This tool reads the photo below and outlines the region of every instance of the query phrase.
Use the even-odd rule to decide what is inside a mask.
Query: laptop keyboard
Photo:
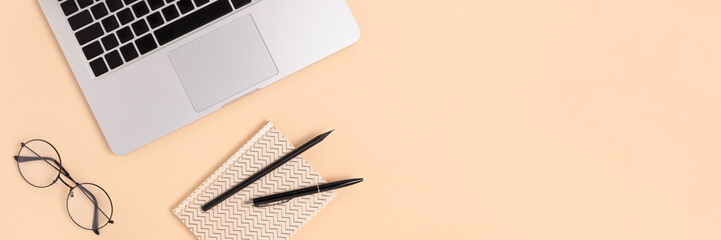
[[[250,3],[253,0],[58,0],[71,28],[96,78],[160,47],[197,29]]]

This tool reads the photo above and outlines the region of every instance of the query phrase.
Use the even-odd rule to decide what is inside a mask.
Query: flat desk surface
[[[115,224],[103,229],[100,236],[107,239],[193,239],[191,233],[170,211],[269,119],[296,145],[326,130],[337,129],[329,138],[303,155],[329,181],[362,176],[367,181],[346,189],[303,228],[293,239],[721,239],[721,68],[721,4],[717,1],[557,1],[348,1],[363,33],[358,43],[143,148],[127,156],[115,156],[109,150],[36,1],[4,1],[0,13],[0,75],[0,187],[0,239],[91,239],[95,235],[73,225],[63,207],[67,191],[62,185],[44,189],[33,188],[21,179],[13,159],[21,141],[37,138],[50,139],[59,149],[65,166],[77,180],[97,183],[108,190],[115,205]]]

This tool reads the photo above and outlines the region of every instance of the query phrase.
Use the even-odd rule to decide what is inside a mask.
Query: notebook
[[[198,239],[287,239],[292,236],[337,195],[332,191],[295,198],[285,203],[262,207],[242,204],[254,198],[316,185],[326,182],[303,157],[298,156],[208,211],[203,213],[201,206],[212,199],[294,149],[290,143],[270,121],[265,126],[210,176],[179,205],[172,212],[193,232]]]

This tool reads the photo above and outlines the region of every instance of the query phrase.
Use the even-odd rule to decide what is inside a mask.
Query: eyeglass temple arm
[[[93,217],[92,228],[96,235],[99,235],[98,226],[98,210],[99,210],[96,198],[91,192],[81,185],[78,185],[78,188],[83,192],[86,197],[88,197],[93,204],[94,206]]]
[[[98,211],[102,214],[108,219],[108,223],[114,223],[106,213],[101,209],[98,206],[96,197],[91,192],[81,185],[78,185],[78,187],[88,199],[92,202],[94,206],[93,225],[93,232],[94,232],[99,235],[98,226]]]
[[[37,157],[19,156],[14,156],[14,159],[19,163],[34,161],[43,160],[57,170],[62,172],[60,168],[56,167],[61,165],[60,164],[57,160],[49,157]],[[51,162],[56,164],[51,164]]]
[[[40,160],[51,161],[55,162],[57,165],[58,161],[53,158],[47,157],[38,157],[20,156],[14,156],[14,159],[19,162],[21,163],[23,162],[27,162]]]
[[[52,158],[48,157],[43,157],[37,156],[39,157],[18,156],[14,156],[14,158],[18,163],[34,161],[43,160],[52,167],[54,168],[74,182],[74,181],[67,171],[62,167],[58,161]]]

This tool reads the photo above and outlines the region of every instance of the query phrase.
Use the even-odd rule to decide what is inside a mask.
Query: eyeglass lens
[[[85,229],[94,230],[101,228],[107,224],[112,215],[112,207],[110,199],[106,192],[101,188],[94,184],[86,183],[82,183],[72,189],[67,198],[67,207],[69,215],[76,224]]]
[[[22,145],[17,157],[18,168],[22,176],[27,182],[36,187],[46,187],[51,185],[56,181],[59,176],[59,170],[60,158],[58,152],[51,145],[44,141],[40,140],[32,140]]]

